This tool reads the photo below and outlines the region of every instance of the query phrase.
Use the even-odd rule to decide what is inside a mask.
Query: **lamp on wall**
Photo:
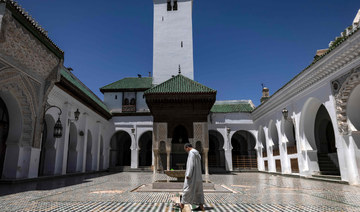
[[[77,121],[79,120],[80,112],[78,108],[74,113],[74,115],[75,119],[68,119],[68,125],[70,125],[70,122],[74,120]]]
[[[231,131],[231,128],[227,128],[226,131],[227,129],[227,134],[229,135]]]
[[[47,109],[46,109],[44,114],[46,114],[47,111],[51,108],[57,108],[59,111],[58,115],[59,115],[57,122],[55,123],[54,130],[54,135],[53,133],[54,138],[61,138],[62,136],[62,131],[63,129],[62,124],[60,118],[61,113],[62,115],[62,111],[58,106],[46,104],[48,105]]]
[[[282,111],[283,116],[286,121],[288,117],[288,111],[285,107]]]
[[[133,135],[135,132],[135,128],[132,128],[131,131]]]

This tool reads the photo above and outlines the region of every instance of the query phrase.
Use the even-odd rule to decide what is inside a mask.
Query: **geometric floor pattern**
[[[168,179],[166,175],[147,173],[132,173],[124,172],[113,174],[104,173],[88,175],[68,177],[56,179],[7,185],[0,184],[0,211],[137,211],[180,211],[173,206],[174,200],[180,194],[167,192],[131,192],[142,184],[148,184],[156,180]],[[205,204],[207,211],[220,211],[224,212],[235,211],[330,211],[360,211],[360,187],[334,183],[260,173],[239,173],[233,174],[203,176],[203,178],[231,189],[235,193],[205,193]],[[189,206],[194,208],[197,206]]]

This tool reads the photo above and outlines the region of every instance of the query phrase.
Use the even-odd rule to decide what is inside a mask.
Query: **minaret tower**
[[[174,75],[178,75],[180,66],[181,74],[191,79],[194,79],[193,54],[192,16],[192,8],[193,0],[153,0],[154,4],[154,30],[153,53],[153,84],[157,85],[169,79]]]

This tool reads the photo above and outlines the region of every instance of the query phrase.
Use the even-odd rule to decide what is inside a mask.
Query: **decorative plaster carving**
[[[0,91],[10,92],[19,103],[19,105],[22,117],[22,124],[23,126],[20,144],[26,146],[31,146],[33,138],[33,132],[36,114],[35,112],[33,103],[27,88],[24,83],[21,76],[15,71],[8,70],[0,73]]]
[[[344,76],[346,76],[346,79],[341,85],[341,89],[340,87],[338,94],[335,94],[336,106],[337,120],[339,131],[342,134],[349,134],[349,128],[347,120],[348,120],[347,113],[347,104],[351,93],[356,86],[360,84],[360,67],[358,68],[353,70],[349,73],[339,78],[341,80],[337,80],[341,82],[342,79],[345,79]]]
[[[200,141],[203,142],[204,140],[204,136],[203,123],[196,123],[192,124],[194,125],[194,142]],[[195,145],[194,143],[193,145]]]
[[[13,18],[8,11],[3,17],[2,30],[2,38],[0,41],[0,51],[9,56],[14,58],[21,64],[33,71],[37,73],[45,79],[49,74],[49,72],[55,68],[59,62],[59,59],[51,52],[37,39],[31,34]]]
[[[161,141],[165,141],[166,143],[167,139],[167,124],[165,123],[158,123],[158,139],[156,139],[160,142]]]

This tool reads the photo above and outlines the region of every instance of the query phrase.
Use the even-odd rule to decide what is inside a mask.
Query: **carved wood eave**
[[[324,79],[330,75],[334,73],[348,64],[359,58],[360,54],[360,32],[358,31],[350,38],[343,43],[337,48],[332,51],[321,60],[308,69],[303,71],[295,77],[282,88],[272,95],[271,98],[256,108],[252,113],[253,119],[255,121],[264,115],[281,106],[285,102],[289,100],[294,98],[295,96],[308,89],[313,85],[319,83]]]
[[[107,120],[111,119],[112,117],[112,115],[107,111],[101,107],[89,97],[86,95],[71,83],[64,78],[62,76],[60,82],[57,82],[56,85],[57,86],[61,89],[80,102],[95,112],[99,115]]]

